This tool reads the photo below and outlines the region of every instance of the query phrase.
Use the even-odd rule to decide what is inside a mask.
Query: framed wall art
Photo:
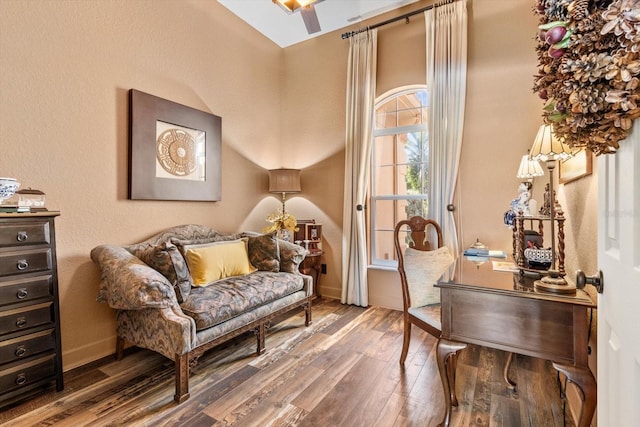
[[[155,200],[218,201],[221,197],[221,117],[132,89],[129,94],[129,199]]]
[[[559,182],[562,184],[569,183],[592,173],[592,154],[590,150],[585,149],[581,149],[574,154],[574,156],[559,163]]]

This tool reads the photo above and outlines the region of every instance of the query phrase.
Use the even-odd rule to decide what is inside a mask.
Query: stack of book
[[[471,247],[466,249],[463,254],[467,257],[472,257],[495,258],[506,258],[506,252],[499,250],[492,250],[485,248],[475,248]]]
[[[0,205],[0,213],[27,213],[31,212],[31,208],[29,206],[9,205]]]

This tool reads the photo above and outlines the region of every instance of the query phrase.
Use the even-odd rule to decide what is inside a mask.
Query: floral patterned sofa
[[[116,310],[117,358],[122,359],[125,341],[157,352],[175,361],[176,379],[174,400],[179,403],[189,398],[189,368],[203,352],[221,343],[248,331],[255,331],[257,338],[257,355],[265,351],[265,333],[271,318],[301,306],[305,310],[305,326],[311,325],[312,278],[299,273],[298,267],[307,253],[302,247],[276,238],[274,234],[244,233],[225,235],[202,225],[184,225],[168,229],[142,242],[128,246],[102,245],[91,250],[91,258],[102,271],[97,301],[107,303]]]

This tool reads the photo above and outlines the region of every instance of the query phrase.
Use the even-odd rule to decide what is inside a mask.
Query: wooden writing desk
[[[442,333],[437,345],[437,360],[445,397],[445,415],[441,426],[448,426],[451,418],[452,393],[455,389],[455,354],[466,347],[466,343],[474,344],[544,359],[551,360],[555,369],[565,374],[569,380],[579,387],[584,396],[578,427],[589,427],[596,405],[596,381],[588,366],[588,307],[596,307],[587,293],[578,289],[575,295],[562,295],[538,292],[533,288],[533,278],[514,273],[493,271],[491,262],[477,266],[461,257],[458,261],[457,274],[453,281],[436,284],[441,289]]]

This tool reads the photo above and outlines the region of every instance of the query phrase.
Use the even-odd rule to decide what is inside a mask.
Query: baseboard
[[[80,347],[75,348],[70,351],[63,351],[62,355],[63,363],[63,371],[68,371],[95,361],[101,358],[115,354],[115,348],[116,336],[113,335]]]

